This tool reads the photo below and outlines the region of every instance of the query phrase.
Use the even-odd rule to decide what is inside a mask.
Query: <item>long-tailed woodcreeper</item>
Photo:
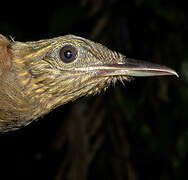
[[[170,75],[174,75],[178,76],[175,71],[165,66],[135,60],[128,58],[120,53],[110,50],[106,47],[98,43],[96,43],[84,38],[72,35],[67,35],[51,39],[29,42],[19,42],[12,39],[10,40],[0,34],[0,132],[4,132],[18,129],[26,125],[49,112],[55,108],[68,102],[73,101],[78,98],[84,96],[97,93],[113,84],[118,80],[123,81],[129,80],[134,76],[147,76]]]

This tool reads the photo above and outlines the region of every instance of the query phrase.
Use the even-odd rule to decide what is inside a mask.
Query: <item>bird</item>
[[[74,35],[66,35],[49,39],[25,42],[16,41],[12,38],[8,38],[0,34],[0,132],[2,133],[19,129],[42,117],[57,107],[84,96],[100,93],[102,90],[106,90],[111,84],[115,84],[118,80],[122,82],[125,81],[130,81],[132,77],[143,76],[179,75],[174,70],[166,66],[128,58],[124,55],[118,52],[114,51],[99,43]]]

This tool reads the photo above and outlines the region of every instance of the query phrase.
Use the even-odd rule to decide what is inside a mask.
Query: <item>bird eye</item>
[[[65,63],[69,63],[75,60],[77,56],[77,49],[71,45],[67,45],[63,47],[62,47],[59,52],[60,59]]]

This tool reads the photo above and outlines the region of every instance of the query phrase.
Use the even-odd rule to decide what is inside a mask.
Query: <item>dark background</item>
[[[0,16],[0,33],[6,36],[12,36],[18,41],[31,41],[69,34],[75,34],[101,43],[114,50],[136,59],[143,59],[166,65],[176,70],[181,78],[172,77],[138,78],[130,83],[125,83],[125,87],[120,83],[99,95],[83,98],[58,108],[38,121],[20,130],[0,135],[0,180],[12,179],[14,178],[31,180],[35,179],[56,180],[66,179],[75,180],[97,179],[138,180],[159,180],[188,179],[187,168],[188,160],[188,42],[188,13],[186,4],[176,0],[86,0],[68,1],[62,0],[61,2],[55,1],[45,1],[39,6],[39,2],[29,1],[13,4],[10,0],[1,5]]]

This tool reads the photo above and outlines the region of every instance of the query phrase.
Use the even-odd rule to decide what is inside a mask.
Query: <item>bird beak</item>
[[[125,57],[124,62],[116,64],[107,65],[103,65],[99,67],[95,67],[97,71],[97,69],[103,72],[102,75],[105,76],[120,76],[136,76],[140,77],[149,76],[157,76],[170,75],[174,75],[178,77],[179,77],[177,73],[172,69],[165,66],[153,63],[146,62],[144,61],[136,60],[128,58],[126,58]]]

